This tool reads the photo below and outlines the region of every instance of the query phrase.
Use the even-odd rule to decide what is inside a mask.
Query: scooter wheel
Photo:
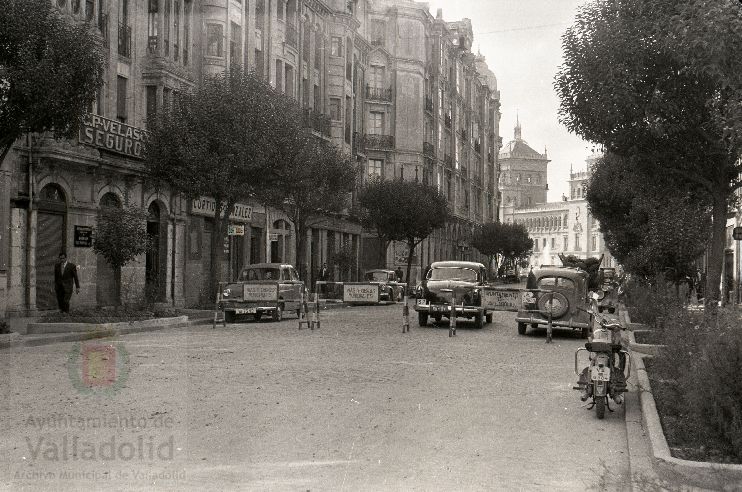
[[[599,397],[596,401],[596,414],[598,419],[603,419],[605,415],[605,410],[606,398],[604,397]]]

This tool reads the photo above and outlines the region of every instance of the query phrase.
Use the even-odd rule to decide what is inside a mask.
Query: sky
[[[432,0],[427,2],[434,17],[438,8],[442,8],[444,21],[455,21],[464,18],[471,18],[474,35],[473,52],[480,51],[497,78],[501,101],[500,135],[504,145],[514,138],[513,133],[517,115],[521,123],[523,139],[534,149],[542,153],[545,147],[550,161],[548,168],[548,201],[558,201],[563,193],[567,194],[570,165],[576,170],[585,169],[585,160],[592,152],[593,145],[570,133],[558,120],[559,100],[553,88],[554,75],[562,61],[561,36],[572,23],[578,6],[587,0]]]

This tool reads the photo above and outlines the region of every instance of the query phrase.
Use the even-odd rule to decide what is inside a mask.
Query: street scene
[[[129,358],[127,381],[113,392],[91,396],[77,390],[65,367],[76,344],[66,343],[5,351],[2,360],[10,384],[4,389],[3,404],[2,481],[8,488],[22,490],[96,489],[133,490],[430,490],[623,490],[628,481],[628,453],[623,407],[599,421],[576,396],[571,359],[581,340],[568,331],[556,331],[553,344],[545,345],[545,329],[519,338],[511,313],[502,313],[482,329],[461,321],[455,339],[449,339],[447,323],[414,328],[403,337],[401,305],[332,308],[322,312],[320,330],[298,329],[296,319],[286,319],[280,323],[247,321],[214,328],[204,325],[79,343],[83,346],[114,345]],[[144,458],[126,459],[127,444],[144,438]],[[82,443],[92,443],[98,457],[85,460]],[[114,459],[100,459],[115,438]],[[76,457],[71,449],[74,438],[80,441]],[[147,456],[148,443],[153,442],[154,457]]]
[[[742,3],[735,0],[67,0],[0,0],[0,490],[347,490],[742,491],[742,228]]]

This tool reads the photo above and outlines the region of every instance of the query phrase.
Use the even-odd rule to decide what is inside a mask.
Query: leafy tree
[[[378,236],[388,245],[391,240],[405,241],[408,248],[407,269],[406,276],[409,282],[412,262],[416,246],[436,229],[443,227],[450,217],[446,198],[434,187],[413,181],[391,180],[386,181],[374,180],[367,184],[359,194],[359,204],[363,210],[362,217],[366,225],[376,230]]]
[[[529,236],[524,226],[520,224],[493,222],[482,225],[476,230],[472,238],[471,244],[482,254],[488,256],[488,269],[494,264],[494,272],[498,271],[500,264],[507,260],[513,262],[529,255],[533,247],[533,241]]]
[[[98,212],[93,244],[94,253],[101,255],[115,269],[119,269],[149,249],[150,243],[146,225],[147,215],[146,211],[135,207],[101,207]]]
[[[608,154],[595,165],[587,193],[587,200],[591,212],[599,222],[609,251],[619,261],[626,271],[645,278],[670,273],[669,279],[679,283],[685,276],[694,276],[695,270],[694,262],[703,252],[707,243],[711,220],[709,199],[679,188],[681,183],[667,188],[667,178],[658,183],[657,177],[647,176],[625,159],[612,154]]]
[[[296,232],[297,267],[304,281],[308,280],[306,260],[306,234],[310,227],[316,227],[324,222],[328,214],[339,213],[349,205],[349,195],[354,188],[358,168],[334,146],[317,138],[309,130],[293,131],[276,136],[284,143],[279,149],[277,157],[287,164],[280,188],[276,189],[269,201],[276,208],[284,211],[294,224]]]
[[[334,252],[334,253],[330,258],[330,263],[338,266],[340,273],[340,281],[348,280],[346,277],[355,264],[357,256],[350,245],[346,244],[341,248]]]
[[[683,191],[707,198],[711,204],[712,225],[707,284],[707,303],[718,301],[725,240],[726,214],[735,191],[741,186],[739,156],[742,149],[740,100],[742,96],[738,54],[742,44],[741,3],[728,0],[594,0],[580,9],[575,24],[563,35],[564,63],[557,74],[555,86],[561,100],[560,119],[572,131],[625,159],[646,175],[667,177]]]
[[[206,77],[197,88],[182,95],[169,111],[162,114],[152,126],[146,146],[146,163],[151,178],[159,185],[165,184],[190,198],[209,196],[216,201],[211,249],[211,270],[209,280],[209,295],[213,298],[221,276],[221,264],[223,257],[223,240],[226,235],[231,211],[239,200],[252,198],[262,202],[270,201],[283,184],[283,179],[292,163],[279,158],[278,149],[289,144],[278,137],[289,132],[301,132],[299,113],[295,103],[276,91],[258,76],[242,71],[238,66],[229,72]]]
[[[80,118],[88,106],[93,102],[96,92],[102,84],[104,65],[100,45],[87,26],[74,24],[62,18],[48,0],[4,0],[0,9],[0,164],[14,143],[24,132],[41,132],[53,130],[56,136],[70,138],[76,135]]]

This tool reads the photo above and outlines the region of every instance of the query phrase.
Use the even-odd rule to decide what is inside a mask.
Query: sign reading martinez
[[[213,198],[205,197],[192,200],[191,207],[191,214],[213,217],[216,210],[216,202]],[[231,220],[237,222],[250,222],[252,218],[252,214],[253,208],[248,205],[238,203],[234,205],[229,217]]]

